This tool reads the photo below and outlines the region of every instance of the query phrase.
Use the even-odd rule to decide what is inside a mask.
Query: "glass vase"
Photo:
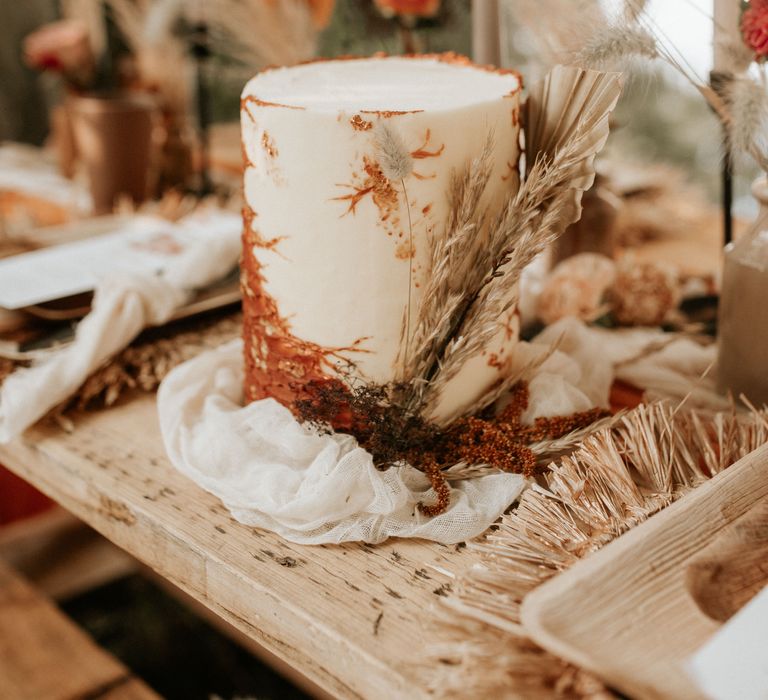
[[[768,179],[761,177],[753,183],[752,192],[760,205],[758,217],[746,233],[726,247],[719,315],[718,386],[721,391],[731,393],[736,400],[743,394],[756,405],[768,404]]]

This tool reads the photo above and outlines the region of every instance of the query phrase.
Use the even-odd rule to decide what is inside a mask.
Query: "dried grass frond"
[[[405,179],[413,170],[413,158],[401,135],[384,121],[379,121],[373,131],[373,141],[377,161],[385,177],[396,181]]]
[[[156,94],[163,108],[180,115],[186,114],[191,100],[191,84],[190,79],[191,61],[183,43],[173,32],[175,22],[182,15],[183,3],[179,0],[104,0],[111,9],[116,23],[135,57],[137,69],[143,87]]]
[[[517,509],[503,516],[497,528],[469,546],[482,556],[482,565],[476,565],[456,578],[454,589],[438,612],[432,636],[436,640],[423,667],[432,676],[432,685],[449,697],[471,689],[476,696],[550,697],[554,692],[569,688],[569,697],[612,697],[599,681],[537,647],[525,634],[519,618],[521,601],[530,591],[659,511],[703,481],[710,478],[768,441],[768,410],[710,412],[687,409],[668,401],[640,406],[587,438],[575,452],[551,465],[542,486],[535,485],[524,494]]]
[[[625,67],[628,62],[634,59],[654,60],[660,56],[656,38],[650,31],[642,27],[619,24],[612,24],[600,29],[577,51],[573,58],[573,64],[585,67],[603,69],[613,69]]]
[[[267,66],[292,65],[310,59],[315,55],[317,42],[317,29],[313,22],[311,4],[305,0],[281,0],[277,2],[266,2],[262,0],[206,0],[207,16],[210,22],[211,42],[217,51],[243,64],[251,71],[259,70]]]
[[[646,10],[648,5],[648,0],[625,0],[622,12],[623,20],[629,24],[636,22]]]
[[[457,321],[467,303],[467,297],[481,282],[487,268],[487,233],[484,226],[485,213],[481,206],[481,200],[487,186],[492,168],[493,134],[489,133],[481,153],[471,161],[461,173],[453,176],[449,193],[449,217],[444,235],[435,235],[430,240],[430,264],[429,273],[418,311],[411,342],[412,351],[403,369],[403,379],[416,382],[417,393],[423,390],[436,370],[440,353],[455,331]]]
[[[746,75],[732,77],[725,85],[724,96],[731,116],[727,125],[732,149],[738,152],[750,153],[764,170],[768,170],[768,144],[765,139],[768,132],[768,94],[765,83]]]
[[[489,225],[484,240],[484,276],[474,289],[468,287],[461,314],[454,322],[451,336],[436,359],[437,369],[426,379],[432,379],[423,396],[426,408],[432,407],[447,383],[456,376],[467,361],[486,348],[501,329],[500,320],[517,302],[516,287],[524,268],[549,246],[562,233],[564,213],[571,205],[573,195],[570,184],[574,169],[582,156],[584,140],[590,132],[592,119],[586,114],[563,147],[556,150],[552,159],[543,154],[535,162],[517,193]]]

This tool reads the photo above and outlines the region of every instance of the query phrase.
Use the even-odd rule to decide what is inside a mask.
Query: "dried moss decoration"
[[[527,384],[521,381],[512,389],[510,403],[496,416],[487,413],[478,417],[461,418],[444,428],[428,421],[407,405],[408,384],[363,384],[348,386],[339,381],[311,382],[304,387],[309,398],[296,401],[293,408],[301,421],[327,432],[331,426],[354,436],[362,447],[370,452],[377,467],[383,469],[399,464],[408,463],[424,472],[438,496],[435,505],[419,504],[420,511],[427,515],[438,515],[448,508],[450,496],[445,470],[457,464],[485,466],[507,472],[533,476],[539,469],[537,455],[530,446],[548,440],[556,440],[575,431],[580,431],[608,415],[606,411],[597,409],[565,416],[537,419],[532,426],[521,423],[522,416],[528,406],[529,394]]]

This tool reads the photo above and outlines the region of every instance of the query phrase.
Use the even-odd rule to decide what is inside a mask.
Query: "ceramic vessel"
[[[147,96],[139,95],[86,95],[69,97],[68,105],[78,156],[85,166],[93,199],[95,214],[106,214],[111,212],[119,195],[128,195],[137,203],[145,200],[150,188],[154,129],[157,123],[157,110],[152,100]]]
[[[718,387],[722,392],[730,391],[736,399],[743,393],[756,405],[768,404],[768,179],[761,177],[753,183],[752,192],[760,205],[760,211],[755,222],[743,236],[726,247],[719,317]]]

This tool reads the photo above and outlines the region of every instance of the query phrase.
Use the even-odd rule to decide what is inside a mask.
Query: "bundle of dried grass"
[[[764,171],[768,171],[768,140],[766,136],[768,124],[768,73],[764,62],[748,51],[746,44],[729,47],[737,72],[719,75],[710,84],[698,74],[678,48],[669,41],[652,17],[645,12],[647,3],[642,0],[625,0],[625,13],[615,21],[596,26],[582,47],[575,52],[572,59],[575,64],[595,68],[629,68],[633,61],[651,61],[659,59],[671,67],[701,94],[729,132],[729,155],[745,154],[751,157]]]
[[[540,485],[526,491],[517,509],[504,516],[496,529],[469,546],[481,554],[484,564],[459,575],[452,593],[438,610],[430,653],[425,669],[445,697],[550,697],[556,693],[569,697],[614,697],[598,680],[545,652],[527,637],[519,616],[522,599],[537,586],[609,542],[768,441],[768,411],[713,413],[689,410],[665,401],[638,407],[611,426],[591,435],[574,453],[551,465]]]
[[[182,14],[183,0],[104,0],[112,12],[117,25],[123,35],[135,58],[138,75],[142,87],[154,93],[158,99],[164,111],[184,116],[188,111],[192,96],[191,83],[191,62],[184,43],[174,34],[174,27]]]
[[[217,51],[241,63],[251,71],[258,70],[268,66],[292,65],[310,59],[315,55],[318,31],[317,18],[313,14],[313,5],[305,0],[209,0],[206,4],[206,18],[210,24],[212,42]]]
[[[490,134],[482,152],[453,182],[450,193],[450,212],[445,235],[431,239],[431,266],[416,320],[410,351],[403,369],[403,380],[414,383],[412,402],[427,414],[431,413],[447,383],[455,377],[468,360],[482,352],[499,333],[506,313],[517,303],[517,285],[524,268],[580,216],[580,197],[593,181],[593,160],[607,139],[609,117],[622,88],[616,75],[559,66],[531,93],[526,108],[526,139],[528,158],[525,176],[517,193],[496,213],[482,202],[490,175],[490,158],[494,138]],[[472,409],[481,410],[500,395],[497,384]],[[502,384],[501,393],[518,380],[512,377]],[[446,416],[446,423],[458,416]]]

